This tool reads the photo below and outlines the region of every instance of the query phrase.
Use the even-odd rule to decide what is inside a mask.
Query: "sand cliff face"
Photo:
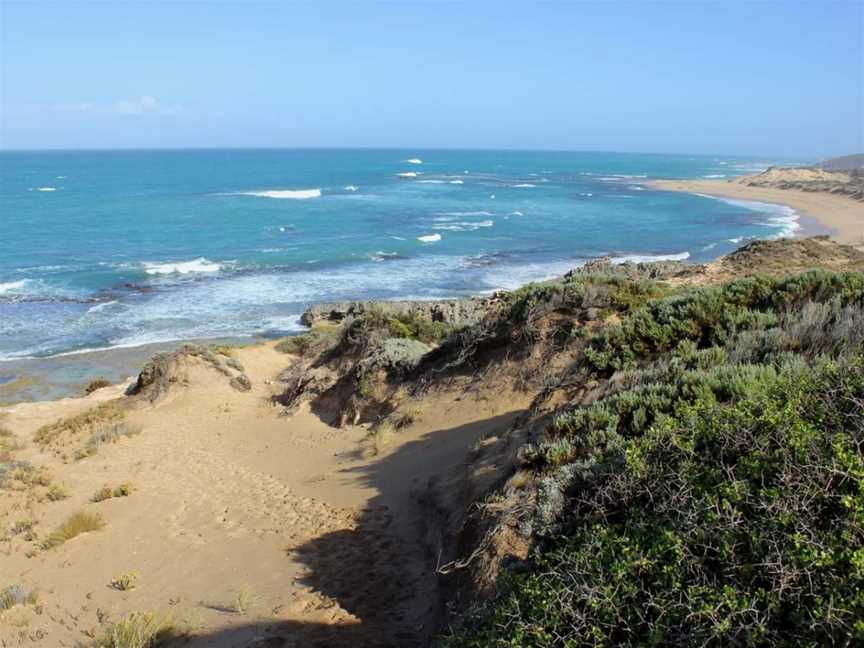
[[[864,171],[859,169],[849,170],[828,170],[820,168],[771,168],[761,173],[737,178],[733,182],[747,186],[798,190],[808,192],[822,192],[847,196],[855,200],[864,201]]]

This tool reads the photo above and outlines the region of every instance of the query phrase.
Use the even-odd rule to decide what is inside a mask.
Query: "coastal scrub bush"
[[[91,381],[85,388],[85,394],[89,395],[98,390],[107,387],[111,385],[110,381],[104,378],[99,377]]]
[[[588,338],[583,361],[571,369],[571,382],[590,380],[595,387],[583,404],[560,407],[526,463],[534,473],[534,548],[528,568],[502,572],[496,596],[465,614],[443,642],[448,646],[745,645],[850,645],[864,642],[864,400],[864,274],[815,271],[780,279],[754,277],[714,287],[682,289],[621,312],[621,323],[606,327]]]
[[[84,533],[100,530],[105,526],[104,519],[98,514],[92,514],[84,512],[77,512],[68,517],[56,528],[49,535],[42,544],[42,549],[52,549]]]
[[[337,338],[337,328],[328,326],[317,326],[305,334],[288,337],[278,342],[275,347],[277,351],[288,354],[294,354],[303,357],[311,355],[315,353],[319,353],[334,343]]]
[[[137,586],[140,575],[137,571],[132,571],[123,574],[113,579],[110,584],[111,588],[120,591],[128,591],[133,589]]]

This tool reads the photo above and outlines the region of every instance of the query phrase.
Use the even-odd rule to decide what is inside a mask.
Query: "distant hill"
[[[819,168],[830,171],[843,171],[864,170],[864,153],[860,153],[828,159],[816,165]]]

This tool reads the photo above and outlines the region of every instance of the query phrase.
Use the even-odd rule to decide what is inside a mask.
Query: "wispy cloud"
[[[127,99],[121,99],[108,103],[101,103],[88,101],[52,104],[48,106],[50,111],[55,112],[97,114],[142,115],[150,114],[155,115],[171,115],[184,112],[183,106],[177,104],[169,105],[163,104],[149,94],[135,98]]]

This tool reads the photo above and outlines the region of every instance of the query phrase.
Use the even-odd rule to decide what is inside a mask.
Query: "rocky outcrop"
[[[308,308],[301,317],[301,323],[309,327],[324,323],[339,323],[347,318],[359,316],[373,309],[380,311],[387,315],[413,315],[436,322],[441,322],[454,326],[463,326],[473,324],[481,319],[494,299],[490,297],[476,297],[472,298],[425,301],[346,301],[317,304]]]

